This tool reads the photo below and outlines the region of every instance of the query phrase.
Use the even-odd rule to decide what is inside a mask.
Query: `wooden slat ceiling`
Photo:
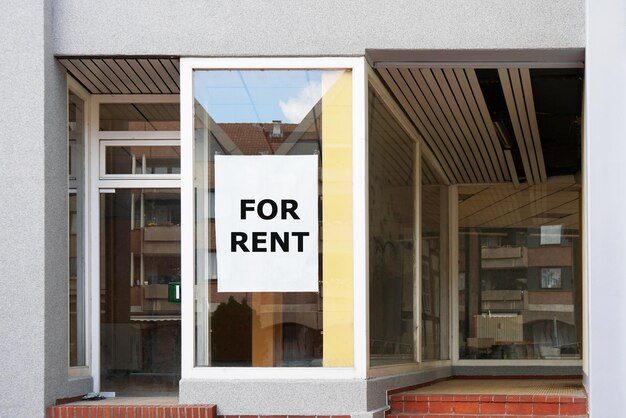
[[[563,225],[567,228],[578,229],[580,213],[580,186],[571,175],[549,179],[546,183],[531,185],[525,184],[518,187],[511,185],[500,184],[485,186],[459,186],[460,201],[459,206],[459,226],[464,227],[497,228],[518,228],[537,227],[543,225]]]
[[[511,69],[499,69],[498,72],[509,114],[513,127],[515,137],[521,157],[527,184],[533,184],[543,182],[547,180],[546,170],[540,138],[534,103],[530,73],[528,68],[517,69],[512,67]]]
[[[412,139],[403,131],[383,103],[371,89],[369,95],[369,130],[371,151],[370,156],[370,170],[382,172],[392,186],[404,186],[414,184],[415,146]]]
[[[179,83],[180,78],[179,69],[179,60],[175,58],[60,58],[59,61],[68,71],[77,80],[92,94],[180,94]]]
[[[513,181],[514,166],[509,165],[497,134],[474,69],[450,68],[424,68],[382,67],[377,70],[409,117],[422,135],[425,143],[435,156],[448,176],[451,183],[461,184],[474,183],[503,183]]]

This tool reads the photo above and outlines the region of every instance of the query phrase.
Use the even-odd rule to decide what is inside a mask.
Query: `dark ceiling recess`
[[[559,69],[530,69],[530,78],[532,85],[532,95],[543,156],[547,177],[579,174],[581,167],[581,142],[582,98],[584,70],[576,68],[563,68]],[[501,74],[495,69],[477,69],[476,73],[493,121],[505,130],[510,137],[515,137],[515,130],[501,81]],[[518,176],[521,182],[527,181],[518,142],[510,141],[512,151]]]

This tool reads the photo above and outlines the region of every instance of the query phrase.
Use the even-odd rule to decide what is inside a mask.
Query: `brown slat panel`
[[[525,101],[531,129],[532,137],[535,145],[535,149],[541,178],[547,180],[546,168],[544,158],[538,127],[537,118],[532,90],[532,85],[530,77],[530,72],[528,68],[519,68]]]
[[[166,59],[161,59],[160,62],[166,70],[168,73],[171,79],[175,82],[176,86],[180,89],[180,76],[179,71],[176,66],[171,62],[174,60]],[[178,59],[174,61],[178,62]]]
[[[101,72],[105,74],[107,77],[116,87],[122,94],[128,94],[133,93],[126,85],[115,73],[106,63],[104,59],[92,59],[91,61],[99,68]]]
[[[458,167],[463,176],[463,181],[467,183],[477,182],[470,167],[469,163],[460,143],[452,131],[437,102],[422,76],[419,70],[404,69],[400,69],[400,72],[412,89],[411,92],[403,92],[406,94],[413,94],[421,104],[428,117],[436,128],[440,139],[448,148]]]
[[[504,175],[504,179],[508,180],[506,164],[503,151],[497,136],[490,114],[474,69],[466,69],[465,73],[473,94],[474,99],[477,105],[488,132],[495,155],[500,168],[497,172],[500,175]],[[488,149],[492,149],[489,146]]]
[[[509,171],[512,181],[515,186],[519,186],[519,181],[511,150],[507,148],[504,152]]]
[[[480,125],[485,129],[484,135],[481,135],[479,125],[475,119],[474,115],[480,115],[477,106],[471,111],[468,103],[476,104],[472,97],[470,98],[465,97],[454,70],[449,68],[438,71],[442,72],[441,76],[445,77],[452,95],[456,100],[467,127],[468,127],[477,145],[485,165],[489,173],[492,182],[502,181],[503,175],[498,176],[497,172],[501,171],[497,161],[493,160],[488,152],[485,144],[488,133],[481,119]],[[436,77],[439,74],[435,73]],[[442,85],[443,79],[440,83]]]
[[[532,137],[525,103],[518,69],[509,69],[509,74],[514,95],[516,109],[520,124],[521,130],[528,154],[530,165],[533,172],[533,177],[538,183],[548,179],[541,178],[537,162],[537,155]],[[512,112],[510,108],[508,112]]]
[[[501,165],[498,160],[498,157],[487,123],[491,123],[491,117],[484,121],[482,109],[478,102],[482,97],[483,102],[482,92],[480,92],[480,97],[476,97],[469,80],[466,72],[462,69],[453,69],[454,74],[465,99],[473,119],[480,133],[481,140],[485,143],[488,159],[494,167],[495,173],[499,182],[503,182],[507,177],[503,175]]]
[[[529,184],[533,184],[537,181],[533,177],[533,172],[532,172],[529,160],[528,152],[525,141],[524,142],[519,119],[517,112],[508,70],[506,69],[498,69],[498,71],[505,98],[509,112],[514,131],[514,135],[521,155],[524,171],[526,175],[527,181]]]
[[[147,94],[151,93],[150,89],[146,86],[139,75],[137,75],[133,69],[126,60],[122,59],[116,59],[115,62],[124,73],[135,85],[139,90],[141,94]]]
[[[419,71],[429,87],[437,102],[442,113],[462,148],[469,165],[469,174],[476,179],[475,182],[482,183],[490,181],[487,172],[482,173],[478,159],[482,161],[475,143],[470,139],[472,135],[466,135],[461,127],[459,119],[463,119],[460,114],[455,114],[454,109],[459,110],[456,106],[456,102],[453,98],[449,101],[443,90],[445,89],[449,92],[447,82],[444,77],[443,83],[438,83],[433,73],[433,70],[427,69],[423,69]]]
[[[150,93],[155,94],[160,94],[161,92],[155,83],[146,72],[138,61],[130,58],[127,62],[128,64],[141,79],[145,85],[149,90]]]
[[[390,89],[396,98],[401,104],[406,112],[421,134],[425,142],[440,163],[443,170],[447,176],[449,181],[453,183],[458,183],[460,178],[450,167],[450,164],[446,158],[444,158],[438,147],[432,145],[428,139],[430,132],[425,126],[413,107],[409,103],[407,98],[402,94],[393,77],[386,68],[379,69],[379,73]]]
[[[91,59],[81,59],[80,61],[100,80],[108,89],[112,94],[119,94],[120,90],[117,87],[100,69]]]
[[[109,94],[111,93],[110,89],[91,72],[88,67],[84,65],[84,64],[81,60],[77,59],[72,62],[77,69],[86,77],[92,82],[101,93],[105,94]]]
[[[162,60],[152,59],[150,63],[158,73],[161,78],[168,88],[171,93],[179,93],[179,88],[177,83],[173,80],[168,72],[162,64]]]
[[[87,77],[75,67],[71,60],[65,59],[59,59],[60,63],[67,69],[69,73],[81,83],[89,92],[93,94],[98,94],[102,92],[90,81],[88,77]]]
[[[469,182],[469,177],[462,164],[452,142],[449,141],[443,128],[437,119],[413,77],[408,69],[393,69],[392,73],[397,81],[402,93],[414,107],[417,113],[423,115],[423,120],[426,125],[432,127],[429,137],[425,137],[432,146],[437,146],[448,159],[449,165],[453,170],[458,183],[465,183]]]
[[[110,69],[125,87],[129,90],[130,94],[141,94],[141,91],[130,78],[126,73],[118,64],[115,59],[102,59],[103,63]]]
[[[441,69],[433,69],[432,72],[444,96],[453,115],[455,121],[473,152],[474,158],[477,163],[481,178],[481,182],[496,182],[497,178],[491,165],[486,165],[484,159],[488,157],[482,139],[478,136],[473,135],[467,123],[467,118],[471,119],[471,115],[463,113],[459,105],[459,101],[465,103],[463,96],[456,98],[450,87],[450,83],[445,76]],[[454,77],[453,83],[456,83],[456,78]]]
[[[116,86],[114,82],[109,79],[106,74],[103,73],[98,66],[94,63],[92,59],[81,59],[80,62],[82,62],[89,70],[94,75],[107,87],[112,94],[121,94],[120,89]]]
[[[160,76],[151,64],[149,59],[138,59],[137,61],[141,67],[148,75],[159,91],[160,93],[167,94],[171,93],[167,85]]]

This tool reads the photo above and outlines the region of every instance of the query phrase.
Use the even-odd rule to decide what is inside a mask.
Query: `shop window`
[[[342,70],[195,70],[194,77],[195,289],[194,301],[195,345],[195,367],[353,367],[353,329],[352,272],[344,266],[351,263],[345,252],[351,250],[351,200],[352,89],[351,72]],[[215,201],[219,196],[215,189],[216,161],[221,156],[241,156],[242,171],[246,165],[246,157],[275,156],[287,158],[304,155],[317,156],[319,177],[317,190],[318,240],[316,291],[259,292],[254,290],[237,292],[220,291],[219,265],[216,269],[216,236]],[[285,178],[298,182],[293,173],[278,164],[275,169]],[[257,281],[276,280],[259,271]],[[267,206],[264,213],[271,214],[271,207]]]
[[[83,152],[84,138],[85,102],[70,90],[68,96],[68,165],[69,203],[68,207],[69,253],[68,265],[69,277],[69,367],[86,366],[86,338],[85,333],[86,321],[85,290],[84,243],[84,185]]]
[[[449,359],[449,317],[448,240],[448,187],[439,184],[434,176],[429,176],[428,162],[422,158],[421,194],[421,323],[421,360],[436,360]]]
[[[100,105],[99,114],[99,131],[176,131],[180,130],[180,107],[178,103],[104,103]]]
[[[177,140],[163,141],[154,141],[153,145],[145,141],[101,141],[101,145],[104,149],[104,167],[101,167],[101,176],[126,176],[147,175],[151,177],[174,175],[180,176],[180,147]]]
[[[512,185],[459,186],[459,194],[465,197],[459,204],[459,308],[460,359],[543,359],[580,358],[581,350],[580,305],[581,307],[580,186],[573,177],[565,176],[544,184],[516,187]]]
[[[415,322],[417,318],[415,309],[416,251],[418,244],[416,237],[416,189],[415,169],[418,162],[415,142],[402,130],[392,114],[370,86],[369,92],[369,284],[370,366],[415,362],[416,358],[415,335]]]

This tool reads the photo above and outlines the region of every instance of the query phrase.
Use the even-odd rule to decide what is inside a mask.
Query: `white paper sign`
[[[249,156],[215,155],[215,215],[218,292],[318,292],[318,155],[292,156]]]

